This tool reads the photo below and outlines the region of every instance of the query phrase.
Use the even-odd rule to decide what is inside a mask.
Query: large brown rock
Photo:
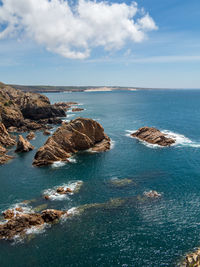
[[[18,141],[17,143],[17,147],[15,151],[16,152],[26,152],[30,151],[34,149],[34,145],[33,147],[28,140],[24,139],[22,135],[19,135]]]
[[[15,127],[21,131],[33,130],[40,129],[40,128],[44,129],[44,123],[31,124],[31,121],[37,121],[43,119],[47,119],[66,116],[64,109],[62,107],[51,105],[49,99],[45,96],[40,94],[32,93],[25,93],[20,90],[11,87],[4,84],[0,83],[0,119],[4,124],[6,128]]]
[[[102,126],[97,122],[91,119],[82,118],[78,118],[68,123],[63,123],[61,127],[58,128],[55,132],[37,152],[34,160],[33,165],[38,166],[51,164],[56,161],[67,161],[67,158],[71,156],[71,154],[81,151],[91,149],[98,152],[107,151],[110,147],[110,138],[105,134]]]
[[[157,129],[152,127],[143,127],[141,128],[135,132],[131,134],[131,136],[147,142],[151,144],[154,144],[162,146],[170,146],[176,142],[177,141],[173,139],[168,137],[163,133]]]

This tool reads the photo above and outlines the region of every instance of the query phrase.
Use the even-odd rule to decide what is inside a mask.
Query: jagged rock
[[[77,112],[85,110],[82,108],[72,108],[72,112]]]
[[[43,211],[42,212],[41,216],[44,221],[44,222],[49,223],[55,222],[56,221],[60,219],[62,215],[63,215],[67,212],[57,210],[49,209]]]
[[[15,151],[16,152],[26,152],[30,151],[34,149],[34,145],[33,147],[28,140],[24,139],[22,135],[19,135],[19,138],[17,143],[17,147]]]
[[[44,130],[43,135],[50,135],[51,134],[50,131],[46,130]]]
[[[62,126],[58,128],[55,132],[37,152],[34,159],[33,165],[38,166],[46,165],[51,164],[56,161],[68,161],[67,158],[71,156],[72,153],[74,153],[92,148],[95,151],[101,152],[110,149],[110,138],[105,134],[102,126],[97,122],[91,119],[82,118],[78,118],[68,123],[63,123]]]
[[[199,247],[196,251],[187,255],[186,254],[185,260],[179,265],[182,267],[199,267],[200,265],[200,251]]]
[[[31,132],[28,132],[30,133],[26,136],[27,140],[31,140],[35,138],[35,134],[32,130]]]
[[[16,143],[15,139],[11,137],[9,133],[7,131],[3,123],[0,122],[0,145],[7,147],[15,145]]]
[[[176,140],[173,139],[168,137],[157,129],[152,127],[143,127],[141,128],[135,132],[131,134],[131,136],[147,142],[151,144],[156,144],[162,146],[169,146],[175,143]]]

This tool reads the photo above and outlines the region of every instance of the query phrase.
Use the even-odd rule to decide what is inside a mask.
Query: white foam
[[[40,234],[44,232],[47,225],[46,223],[43,224],[38,226],[34,226],[30,228],[27,229],[25,233],[28,235],[33,234]]]
[[[76,115],[77,114],[72,113],[71,114],[67,114],[67,117],[72,117]]]
[[[200,142],[196,142],[191,140],[183,135],[167,130],[161,130],[161,132],[165,134],[167,137],[175,139],[175,143],[170,146],[185,147],[189,147],[200,148]],[[136,137],[130,135],[138,130],[126,130],[127,134],[125,134],[125,136],[139,140],[141,143],[150,148],[165,148],[165,147],[155,144],[149,144],[148,142],[141,140]]]
[[[71,157],[69,157],[68,160],[70,163],[77,163],[77,161],[75,157],[73,156]]]
[[[111,145],[110,149],[113,149],[115,146],[115,141],[111,139]]]
[[[165,136],[171,137],[169,138],[174,138],[176,141],[174,145],[174,146],[178,146],[181,147],[179,146],[189,147],[200,148],[200,142],[197,142],[193,141],[190,139],[186,137],[185,136],[178,133],[175,133],[171,131],[167,130],[165,130],[161,131],[167,135]]]
[[[75,181],[77,182],[73,182],[66,184],[61,184],[63,185],[56,186],[51,189],[47,189],[43,191],[43,195],[48,195],[50,200],[60,200],[69,199],[69,196],[74,194],[75,193],[79,190],[83,183],[82,181]],[[69,188],[73,191],[72,192],[65,194],[61,194],[57,193],[57,188],[60,188],[58,187],[63,187],[66,191],[68,187]]]
[[[55,162],[50,166],[53,168],[58,168],[63,166],[67,163],[62,161],[61,161],[57,161]]]

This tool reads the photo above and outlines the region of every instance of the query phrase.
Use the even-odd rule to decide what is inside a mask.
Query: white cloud
[[[134,20],[135,15],[139,13],[140,10],[135,2],[129,5],[122,3],[110,3],[103,1],[99,2],[87,0],[80,0],[73,7],[68,4],[68,1],[60,0],[2,0],[2,6],[0,6],[0,25],[4,25],[4,30],[0,31],[0,39],[7,38],[16,35],[25,35],[34,40],[45,47],[50,51],[57,53],[67,58],[74,58],[81,59],[89,57],[92,48],[100,46],[109,51],[121,49],[128,41],[135,42],[142,42],[145,38],[146,31],[157,30],[154,20],[148,14],[144,14],[139,18]]]

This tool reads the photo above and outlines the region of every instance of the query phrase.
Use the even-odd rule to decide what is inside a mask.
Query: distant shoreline
[[[45,93],[52,93],[71,92],[103,92],[122,91],[129,91],[148,90],[189,90],[187,89],[194,90],[200,90],[197,88],[151,88],[135,87],[105,86],[57,86],[33,85],[20,85],[10,84],[13,88],[21,90],[25,92]]]

